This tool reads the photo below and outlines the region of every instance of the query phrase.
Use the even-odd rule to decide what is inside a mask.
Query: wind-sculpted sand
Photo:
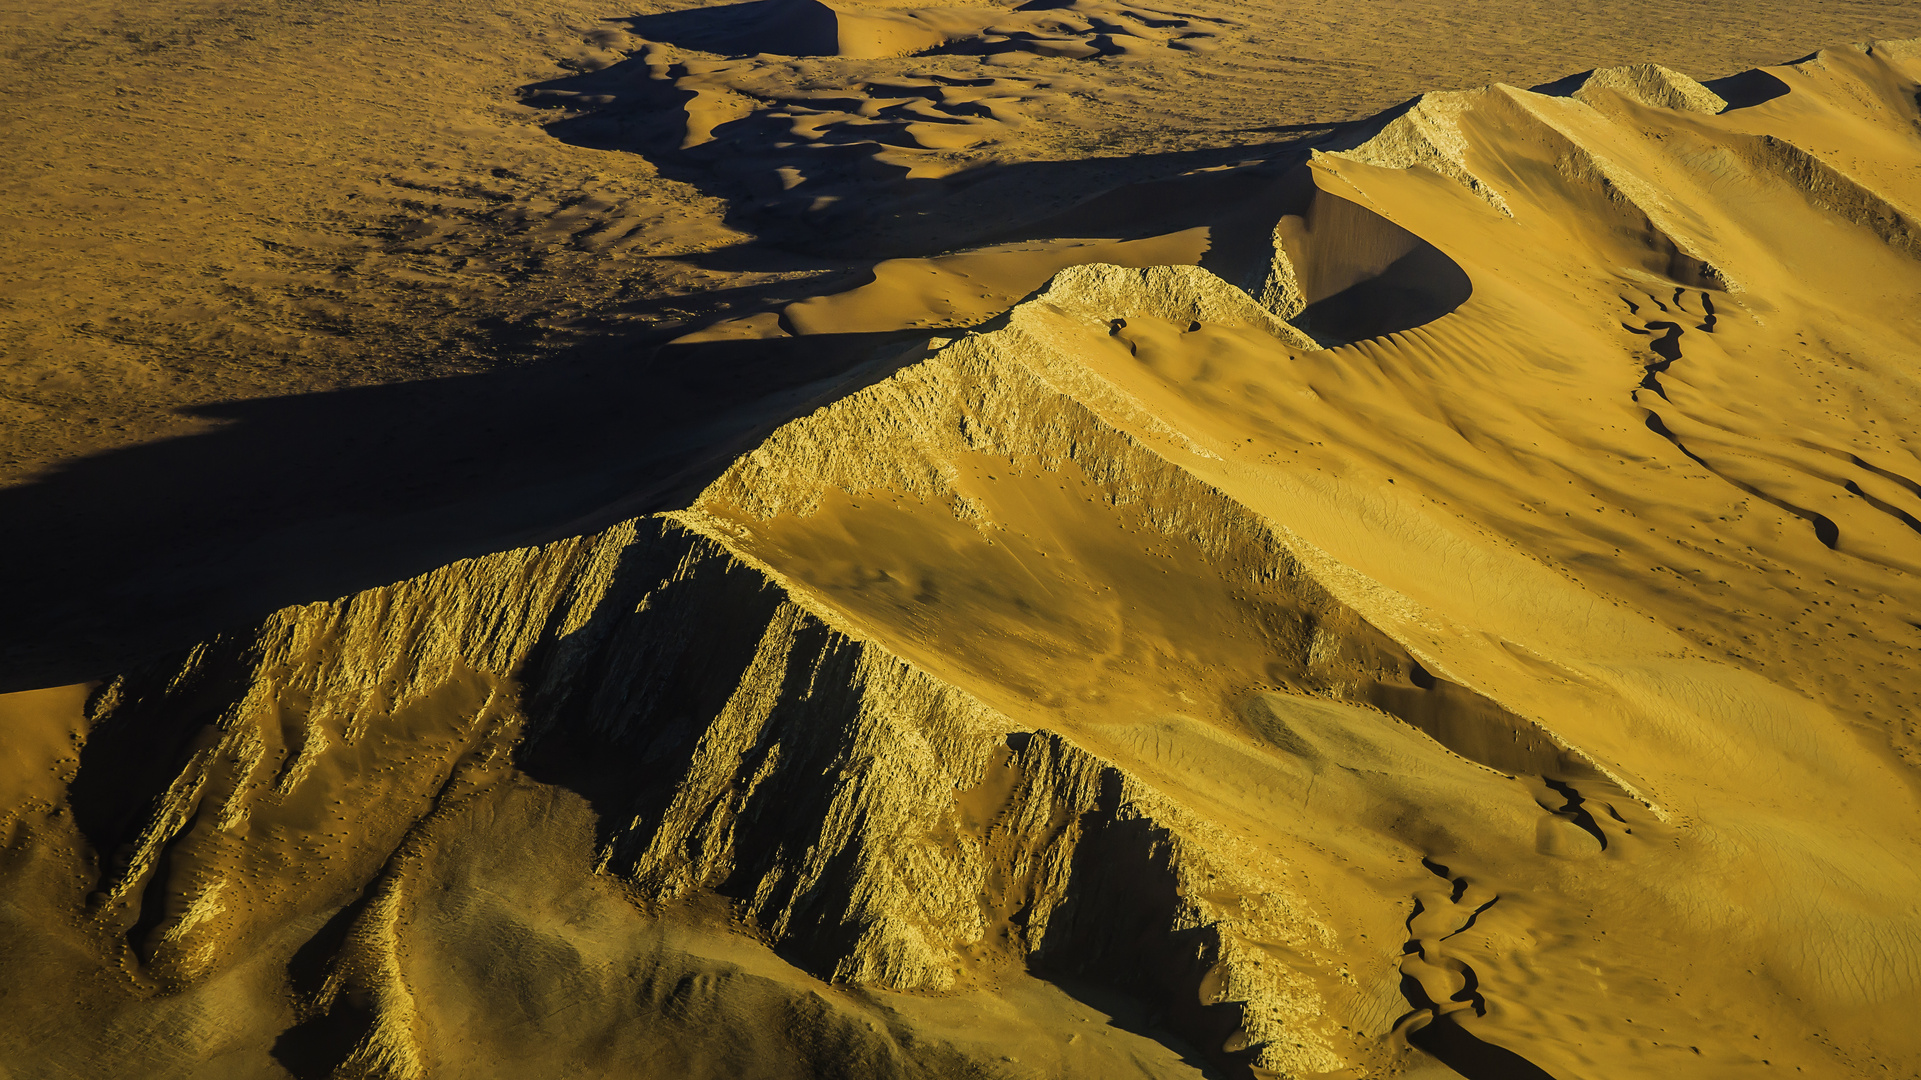
[[[266,404],[228,429],[92,458],[0,495],[31,518],[0,706],[0,1072],[20,1077],[1466,1077],[1470,1080],[1911,1076],[1921,1065],[1921,544],[1921,38],[1844,47],[1706,82],[1650,61],[1426,94],[1365,119],[1273,111],[1300,140],[1181,149],[1173,164],[1091,169],[1066,138],[1160,99],[1171,124],[1218,93],[1199,74],[1273,79],[1252,17],[1115,4],[884,7],[768,0],[631,17],[577,73],[522,83],[529,109],[574,153],[629,156],[724,203],[740,257],[719,297],[663,270],[644,336],[581,323],[606,355],[539,354],[450,390],[370,388],[275,419]],[[1147,73],[1196,71],[1195,102],[1158,98]],[[167,490],[168,463],[224,478],[218,492]]]

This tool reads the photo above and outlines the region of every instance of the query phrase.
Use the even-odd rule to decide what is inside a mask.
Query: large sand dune
[[[378,280],[429,249],[370,252],[338,303],[365,305],[368,338],[313,350],[306,376],[224,367],[176,342],[181,390],[73,362],[60,320],[42,317],[16,378],[96,380],[95,408],[125,410],[121,435],[61,434],[56,396],[9,426],[22,461],[66,463],[5,492],[16,598],[0,706],[0,1074],[20,1076],[647,1077],[1883,1077],[1921,1074],[1921,585],[1921,38],[1842,47],[1703,83],[1645,53],[1571,76],[1509,23],[1462,45],[1472,12],[1388,4],[1342,32],[1380,38],[1359,66],[1453,41],[1452,70],[1416,64],[1310,110],[1264,15],[1101,3],[952,7],[764,1],[627,18],[570,74],[519,80],[518,154],[644,163],[634,201],[532,208],[565,174],[509,174],[434,211],[441,260],[526,252],[526,232],[631,230],[521,279],[536,294],[626,287],[629,307],[566,324],[580,351],[500,349],[498,370],[424,382],[432,352],[517,303],[463,263],[413,308],[380,300]],[[1483,54],[1528,78],[1426,94],[1366,117],[1405,76],[1475,86]],[[244,302],[206,289],[198,325],[243,359]],[[183,422],[169,406],[357,383],[360,389],[225,406]],[[1285,143],[1207,138],[1257,113]],[[735,238],[670,267],[658,254],[703,233]],[[621,243],[655,251],[651,277],[613,268]],[[440,199],[483,174],[451,160]],[[229,426],[151,442],[213,415]],[[1642,11],[1636,39],[1678,14]],[[1585,17],[1541,5],[1544,27]]]

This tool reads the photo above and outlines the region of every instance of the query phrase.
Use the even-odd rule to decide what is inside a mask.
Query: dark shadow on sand
[[[875,158],[881,148],[871,127],[828,130],[812,141],[797,140],[783,110],[761,110],[714,127],[711,141],[683,149],[691,91],[675,86],[681,66],[659,71],[639,56],[597,70],[521,86],[522,103],[561,113],[546,130],[570,146],[640,155],[667,177],[728,201],[727,224],[754,234],[760,244],[829,257],[872,260],[926,254],[1026,235],[1032,223],[1067,211],[1088,197],[1126,185],[1166,180],[1196,170],[1305,154],[1305,137],[1327,132],[1326,125],[1287,125],[1259,131],[1293,138],[1161,154],[1087,157],[1068,161],[982,165],[944,176],[908,177],[906,169]],[[726,52],[732,31],[713,21],[714,13],[760,8],[743,4],[619,20],[639,35],[657,40],[705,41]],[[929,90],[869,86],[889,108],[909,105]],[[934,83],[967,86],[982,80],[932,73]]]
[[[210,432],[100,453],[0,493],[0,587],[9,617],[0,626],[0,692],[95,679],[292,604],[334,599],[469,557],[597,530],[630,516],[677,508],[774,427],[895,370],[876,354],[909,348],[926,334],[912,331],[670,345],[677,308],[700,307],[735,315],[858,284],[863,268],[890,252],[916,254],[1043,236],[1133,238],[1210,224],[1224,237],[1248,236],[1235,205],[1307,153],[1299,142],[1149,156],[984,166],[955,176],[871,191],[852,241],[802,260],[827,276],[706,296],[611,300],[598,314],[606,331],[535,362],[482,374],[206,406],[189,411],[224,423]],[[817,247],[810,228],[778,234],[786,248],[760,241],[687,258],[698,265],[789,270]],[[733,172],[678,158],[671,176],[688,177],[753,212]],[[1227,241],[1203,262],[1224,275],[1254,249]],[[1188,179],[1181,173],[1266,153],[1271,160]],[[533,353],[521,329],[502,327],[503,353]],[[1091,192],[1084,198],[1051,202],[1035,192]],[[581,131],[562,124],[555,133],[590,146]],[[1141,220],[1143,199],[1160,211]]]
[[[824,189],[848,196],[815,206],[816,190],[782,191],[770,178],[796,154],[789,132],[742,120],[719,151],[678,150],[686,95],[635,60],[522,88],[528,102],[567,108],[548,130],[573,145],[644,155],[666,176],[728,200],[730,223],[756,233],[754,241],[684,260],[734,271],[808,266],[840,274],[701,297],[608,299],[591,334],[569,351],[494,372],[386,386],[228,403],[193,410],[224,424],[206,433],[106,452],[0,493],[0,583],[10,616],[0,628],[0,692],[93,679],[291,604],[334,599],[468,557],[596,530],[626,517],[678,507],[777,425],[892,372],[876,354],[907,349],[922,335],[909,331],[662,346],[688,306],[736,315],[851,286],[874,260],[1045,237],[1133,239],[1206,226],[1212,239],[1201,265],[1240,286],[1263,269],[1274,201],[1313,147],[1338,144],[1320,125],[1277,125],[1278,141],[1159,154],[984,165],[937,179],[874,175],[871,144],[844,148],[850,171],[817,170]],[[1335,303],[1313,314],[1344,334],[1356,332],[1356,314]],[[503,353],[532,353],[509,326],[500,330]],[[699,35],[697,28],[648,22],[643,33]]]
[[[622,19],[631,33],[647,40],[727,56],[750,56],[761,52],[785,56],[834,56],[838,48],[838,28],[833,12],[818,6],[786,0],[749,0],[745,2],[684,9]]]
[[[194,410],[227,423],[212,432],[104,453],[72,464],[32,484],[0,491],[0,586],[10,615],[0,627],[0,692],[92,679],[290,604],[332,599],[468,557],[596,530],[623,518],[681,505],[772,427],[894,371],[884,354],[918,355],[911,332],[675,345],[629,353],[611,341],[547,363],[491,373],[284,398],[259,399]]]
[[[1451,1016],[1444,1016],[1408,1034],[1408,1041],[1435,1058],[1467,1080],[1556,1080],[1553,1076],[1522,1056],[1501,1046],[1483,1041],[1454,1022]]]

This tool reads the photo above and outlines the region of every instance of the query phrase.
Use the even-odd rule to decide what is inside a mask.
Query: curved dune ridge
[[[868,281],[706,325],[662,349],[815,341],[850,351],[849,367],[673,509],[277,613],[94,684],[10,695],[4,875],[4,1059],[17,1075],[1183,1077],[1883,1077],[1921,1072],[1921,562],[1921,40],[1835,49],[1710,85],[1653,64],[1596,71],[1544,86],[1432,93],[1290,154],[1105,193],[1011,240],[873,265]],[[1123,4],[846,12],[813,0],[765,0],[665,31],[747,66],[774,54],[891,57],[943,48],[1101,56],[1134,24],[1155,48],[1205,43]],[[730,137],[703,102],[685,82],[677,152]],[[1119,237],[1086,224],[1140,205],[1168,231]],[[982,124],[1018,122],[978,99]]]

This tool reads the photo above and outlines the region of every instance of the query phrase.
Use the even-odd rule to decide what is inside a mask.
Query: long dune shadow
[[[1501,1046],[1483,1041],[1460,1026],[1450,1016],[1440,1018],[1410,1034],[1408,1041],[1443,1063],[1466,1080],[1556,1080],[1552,1075],[1520,1055]]]
[[[648,329],[607,333],[558,356],[494,372],[401,384],[218,404],[190,411],[220,425],[201,434],[104,452],[0,492],[0,587],[9,617],[0,626],[0,692],[94,679],[293,604],[333,599],[469,557],[596,530],[626,517],[678,507],[773,427],[894,370],[879,354],[910,348],[917,333],[845,334],[662,346],[675,316],[652,297],[604,308]],[[601,102],[548,127],[561,140],[656,159],[664,175],[726,198],[732,222],[773,227],[749,242],[685,260],[737,269],[793,270],[798,251],[810,267],[854,272],[882,258],[1047,237],[1131,239],[1209,225],[1216,240],[1202,264],[1232,281],[1263,257],[1265,201],[1280,177],[1307,156],[1316,125],[1277,128],[1278,141],[1162,153],[979,165],[948,176],[854,184],[835,210],[809,215],[758,192],[761,179],[790,153],[784,133],[747,126],[730,137],[740,160],[662,149],[660,119],[684,97],[631,62],[545,84]],[[760,297],[752,288],[713,305],[738,313],[798,298],[792,285]],[[798,291],[845,289],[851,279],[831,274]]]
[[[596,530],[626,517],[678,507],[773,427],[895,370],[881,354],[910,350],[922,331],[826,335],[655,346],[670,333],[660,299],[644,298],[606,309],[650,329],[592,337],[561,356],[489,373],[208,406],[189,411],[219,423],[212,431],[82,458],[26,485],[0,490],[0,587],[10,617],[0,624],[0,692],[94,679],[291,604],[332,599],[422,573],[455,560]],[[919,254],[966,244],[1052,236],[1131,238],[1208,225],[1217,238],[1201,264],[1232,281],[1263,260],[1273,193],[1307,151],[1298,140],[1266,147],[1271,156],[1240,168],[1189,171],[1248,148],[1119,159],[983,166],[961,186],[985,197],[944,201],[965,208],[1020,201],[1024,192],[1077,188],[1084,196],[1022,222],[970,210],[924,227]],[[713,305],[739,312],[853,284],[864,258],[807,285],[741,289]],[[791,266],[793,258],[750,243],[707,256],[732,265]]]
[[[188,411],[220,423],[211,431],[81,458],[27,484],[0,490],[0,591],[9,617],[0,624],[0,692],[92,679],[294,603],[334,599],[468,557],[595,530],[625,517],[677,507],[774,426],[892,371],[876,353],[908,347],[921,335],[910,331],[661,346],[671,315],[652,297],[605,309],[647,329],[592,337],[562,355],[494,372],[382,386],[217,404]],[[1083,210],[1045,225],[1072,224],[1082,236],[1147,235],[1221,217],[1220,199],[1163,200],[1168,212],[1140,221],[1123,177],[1179,173],[1210,156],[1203,152],[1148,159],[985,166],[969,182],[1016,200],[1021,193],[1084,184]],[[737,313],[851,285],[864,260],[809,262],[850,271],[772,290],[742,289],[710,306]],[[952,230],[933,229],[921,254],[977,238],[1027,235],[1007,221],[960,214]],[[789,269],[793,257],[750,243],[689,260]],[[1257,190],[1260,180],[1209,175],[1199,183],[1220,195]]]
[[[826,8],[784,0],[747,0],[743,2],[699,7],[631,17],[623,20],[632,32],[643,39],[716,54],[738,56],[767,53],[789,56],[833,56],[839,49],[834,14]]]
[[[213,431],[88,457],[31,484],[0,491],[0,588],[10,616],[0,625],[0,692],[87,680],[290,604],[330,599],[432,569],[457,559],[591,531],[618,520],[682,504],[752,441],[785,420],[891,372],[900,357],[916,355],[911,334],[884,333],[665,346],[636,356],[602,348],[537,366],[411,383],[226,404],[194,411],[225,422]]]

